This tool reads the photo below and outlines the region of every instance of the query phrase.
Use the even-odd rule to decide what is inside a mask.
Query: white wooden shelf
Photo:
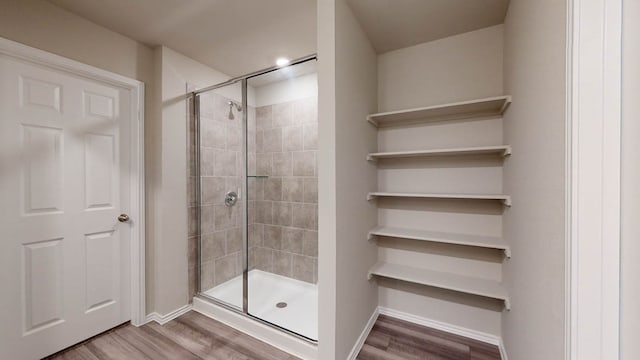
[[[502,202],[506,206],[511,207],[511,199],[509,195],[495,194],[449,194],[427,193],[407,193],[385,192],[369,192],[366,200],[371,200],[380,197],[412,198],[448,199],[484,200],[494,200]]]
[[[491,146],[475,147],[459,148],[439,149],[412,151],[388,152],[371,153],[367,155],[367,161],[375,161],[379,159],[399,158],[416,157],[454,156],[457,155],[486,155],[493,154],[505,157],[511,154],[511,147],[507,145],[501,145],[497,146]]]
[[[511,96],[499,96],[489,98],[467,101],[438,105],[411,109],[379,113],[368,115],[366,120],[377,127],[396,126],[417,123],[452,120],[467,119],[481,117],[497,116],[503,114],[511,102]]]
[[[511,257],[510,247],[502,238],[496,237],[473,235],[430,231],[380,226],[373,229],[369,232],[369,240],[376,236],[380,236],[407,239],[459,245],[470,246],[502,250],[507,258]]]
[[[371,268],[368,276],[370,280],[373,275],[439,288],[475,295],[496,299],[504,301],[506,310],[510,310],[510,302],[506,290],[501,283],[497,281],[437,271],[421,268],[412,267],[383,262],[380,262]]]

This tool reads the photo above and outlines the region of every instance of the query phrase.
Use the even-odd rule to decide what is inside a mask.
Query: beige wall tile
[[[286,226],[290,226],[292,222],[292,210],[291,203],[285,202],[273,202],[273,223],[276,225]]]
[[[288,126],[283,129],[283,151],[298,151],[303,150],[303,129],[301,125],[296,126]]]
[[[201,282],[201,287],[203,291],[210,289],[214,286],[215,281],[214,280],[215,274],[214,261],[210,261],[208,262],[204,262],[201,267],[201,272],[200,276]]]
[[[314,257],[318,257],[318,232],[310,230],[304,230],[302,245],[302,254],[306,256]]]
[[[298,254],[302,254],[303,244],[303,239],[304,231],[303,229],[287,227],[282,227],[282,237],[281,250],[285,251]]]
[[[200,158],[201,176],[214,176],[214,164],[215,160],[214,149],[210,148],[206,148],[202,147],[201,149]]]
[[[292,220],[292,226],[295,227],[302,228],[310,230],[316,230],[317,226],[317,206],[314,204],[306,204],[292,203],[292,211],[293,215]]]
[[[265,179],[264,192],[264,199],[274,201],[281,201],[283,196],[283,191],[282,178],[276,177]]]
[[[264,225],[260,224],[253,224],[249,225],[249,231],[248,235],[249,237],[248,242],[250,247],[254,247],[263,246],[264,230]]]
[[[300,255],[292,254],[292,277],[296,279],[308,282],[313,283],[315,282],[314,278],[315,270],[316,265],[314,261],[314,258]]]
[[[263,135],[262,152],[283,152],[283,140],[282,136],[283,132],[282,128],[271,128],[273,129],[264,130]]]
[[[227,123],[226,128],[227,149],[234,151],[241,151],[242,139],[242,128],[236,125]]]
[[[241,251],[243,247],[243,243],[242,228],[240,227],[234,227],[226,231],[226,252],[227,254]]]
[[[205,177],[201,177],[201,192],[202,204],[206,205],[211,204],[221,204],[224,202],[225,186],[225,177],[213,177],[207,176]]]
[[[214,205],[214,213],[215,229],[220,230],[227,229],[236,225],[236,218],[235,207],[229,207],[225,205]]]
[[[237,152],[233,151],[214,149],[214,165],[213,171],[214,175],[219,176],[237,176],[236,161]]]
[[[214,260],[215,285],[218,285],[227,281],[238,275],[236,268],[236,254],[231,254]]]
[[[287,126],[293,124],[293,119],[294,115],[293,110],[293,105],[290,101],[286,103],[276,104],[272,105],[272,127],[282,127]]]
[[[283,180],[283,200],[291,202],[302,202],[304,197],[303,194],[303,179],[290,177],[284,177]]]
[[[292,153],[288,152],[284,152],[282,153],[273,153],[271,175],[282,176],[292,176]]]
[[[212,261],[216,259],[225,255],[225,247],[226,231],[218,231],[212,233],[201,235],[201,259],[203,263],[206,262]]]
[[[188,232],[187,236],[189,237],[196,236],[198,230],[197,226],[196,207],[191,207],[189,208],[188,209]]]
[[[259,107],[255,109],[256,115],[256,130],[262,130],[267,129],[272,127],[272,106],[262,106],[264,107]]]
[[[315,172],[316,162],[316,151],[303,151],[301,152],[292,152],[293,162],[293,176],[314,176]]]
[[[271,272],[273,271],[274,256],[273,255],[274,250],[268,248],[262,247],[255,247],[250,250],[249,257],[249,262],[250,268],[256,268],[260,270]]]
[[[292,254],[282,251],[274,250],[273,273],[284,276],[291,277],[292,275]]]
[[[318,123],[305,123],[303,130],[303,146],[304,150],[316,150],[318,147],[317,141],[318,135]]]
[[[215,148],[222,149],[226,149],[227,145],[228,137],[226,133],[226,127],[224,123],[217,121],[204,118],[200,121],[201,129],[201,145],[205,147]]]
[[[293,102],[294,114],[294,119],[295,123],[300,123],[317,122],[317,101],[315,97],[311,98],[303,99]]]
[[[269,225],[264,225],[264,236],[263,243],[265,247],[277,250],[281,249],[282,237],[282,227]]]
[[[256,153],[256,175],[265,176],[271,175],[272,171],[272,153]]]
[[[273,203],[270,201],[256,201],[256,219],[255,219],[257,223],[266,224],[273,224]]]
[[[256,131],[255,144],[256,152],[259,153],[263,153],[264,151],[264,130],[258,130]]]
[[[306,178],[303,180],[304,186],[304,194],[303,201],[306,203],[318,203],[318,181],[317,176],[313,178]]]
[[[206,234],[215,231],[214,212],[214,205],[201,206],[201,233]]]

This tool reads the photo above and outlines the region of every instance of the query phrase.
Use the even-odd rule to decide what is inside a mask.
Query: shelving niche
[[[367,116],[367,121],[379,129],[391,127],[421,126],[434,122],[443,122],[457,120],[467,120],[490,119],[502,116],[512,101],[510,95],[493,97],[404,110],[378,113]],[[455,291],[461,293],[491,298],[504,301],[506,310],[510,309],[509,296],[500,282],[478,277],[473,277],[422,267],[402,265],[383,261],[373,266],[369,272],[369,278],[376,276]],[[505,258],[511,258],[511,248],[503,238],[490,236],[463,234],[453,232],[440,232],[389,226],[379,226],[370,230],[369,239],[381,237],[430,242],[490,249],[504,252]],[[406,158],[482,155],[506,157],[512,154],[510,145],[499,145],[467,147],[456,147],[402,151],[385,151],[369,153],[366,160],[375,163],[381,160],[389,161]],[[367,194],[367,201],[383,198],[444,199],[478,201],[497,201],[508,207],[512,206],[510,196],[503,194],[477,194],[459,193],[374,191]]]

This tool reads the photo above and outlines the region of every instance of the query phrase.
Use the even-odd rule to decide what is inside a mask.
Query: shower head
[[[242,110],[242,106],[237,103],[233,101],[228,101],[229,109],[228,118],[229,120],[233,120],[235,118],[233,113],[233,109],[235,106],[236,111],[241,112]]]

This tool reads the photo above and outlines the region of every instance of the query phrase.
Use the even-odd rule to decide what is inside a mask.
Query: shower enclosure
[[[289,66],[267,69],[194,92],[192,98],[193,113],[191,125],[190,146],[191,167],[189,188],[193,202],[189,214],[196,251],[194,270],[197,296],[308,340],[317,341],[317,258],[318,254],[317,217],[317,83],[315,55],[291,62]]]

